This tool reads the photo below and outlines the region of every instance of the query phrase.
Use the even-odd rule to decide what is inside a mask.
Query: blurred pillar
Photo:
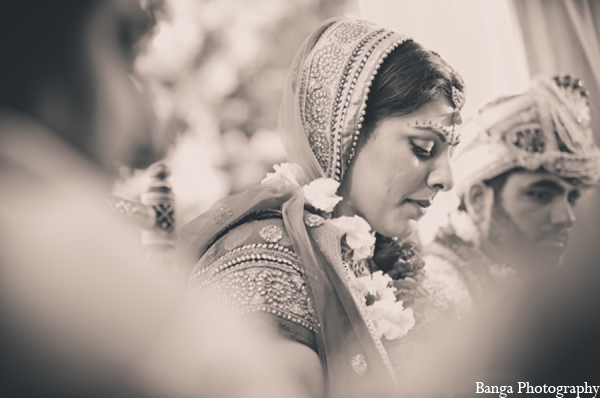
[[[116,213],[122,215],[135,225],[142,229],[141,236],[141,242],[146,254],[146,262],[150,265],[162,268],[170,268],[176,243],[175,224],[175,212],[174,197],[168,177],[170,176],[170,170],[164,163],[160,162],[151,166],[147,171],[150,181],[140,201],[134,200],[111,194],[107,198],[108,207]]]
[[[155,216],[155,223],[153,227],[142,231],[142,244],[146,251],[147,255],[147,261],[152,265],[163,267],[170,267],[172,258],[176,243],[175,228],[174,203],[174,196],[172,192],[171,185],[167,179],[170,174],[169,168],[163,163],[156,163],[149,168],[148,171],[151,181],[146,192],[141,195],[141,203],[154,210]]]

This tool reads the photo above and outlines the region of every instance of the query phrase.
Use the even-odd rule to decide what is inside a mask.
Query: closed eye
[[[551,190],[541,189],[533,189],[526,192],[527,196],[536,202],[543,204],[547,204],[551,202],[554,198],[557,193]]]
[[[436,143],[432,140],[415,138],[411,138],[409,141],[411,145],[413,153],[418,157],[424,159],[428,159],[433,157],[433,151]]]

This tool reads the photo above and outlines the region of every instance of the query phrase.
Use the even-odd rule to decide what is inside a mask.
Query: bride
[[[450,190],[453,183],[449,162],[450,148],[459,142],[455,129],[465,97],[463,80],[440,56],[406,37],[365,21],[343,18],[326,21],[304,43],[292,64],[280,111],[280,132],[290,163],[275,166],[275,172],[268,174],[261,184],[242,193],[225,198],[181,230],[176,259],[179,269],[189,278],[190,288],[208,293],[228,307],[245,316],[265,316],[279,331],[278,345],[283,358],[281,366],[295,373],[300,384],[310,396],[374,396],[395,390],[396,376],[383,343],[401,339],[415,326],[415,315],[410,307],[410,288],[423,267],[410,244],[398,244],[412,233],[438,191]]]

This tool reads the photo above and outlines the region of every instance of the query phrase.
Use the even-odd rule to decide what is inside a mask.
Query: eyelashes
[[[413,152],[418,158],[423,159],[429,159],[434,156],[433,152],[435,143],[431,141],[425,140],[418,140],[423,142],[417,142],[417,140],[409,139],[410,144]]]
[[[532,190],[527,192],[526,191],[527,196],[534,201],[541,204],[547,204],[551,202],[554,198],[555,194],[552,192],[545,190]]]

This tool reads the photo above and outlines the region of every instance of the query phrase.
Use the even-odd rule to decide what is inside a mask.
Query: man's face
[[[137,0],[112,0],[99,2],[90,19],[84,40],[87,51],[88,82],[89,98],[93,104],[91,110],[93,155],[101,165],[108,169],[114,169],[116,163],[142,168],[159,159],[162,154],[161,149],[154,145],[150,128],[151,114],[131,76],[135,56],[134,45],[147,30],[147,22]]]
[[[570,183],[561,178],[546,172],[535,172],[519,171],[509,175],[500,193],[495,197],[492,209],[488,239],[497,246],[514,252],[532,267],[538,266],[547,269],[557,264],[567,245],[569,232],[575,221],[573,208],[580,195],[580,190]]]

